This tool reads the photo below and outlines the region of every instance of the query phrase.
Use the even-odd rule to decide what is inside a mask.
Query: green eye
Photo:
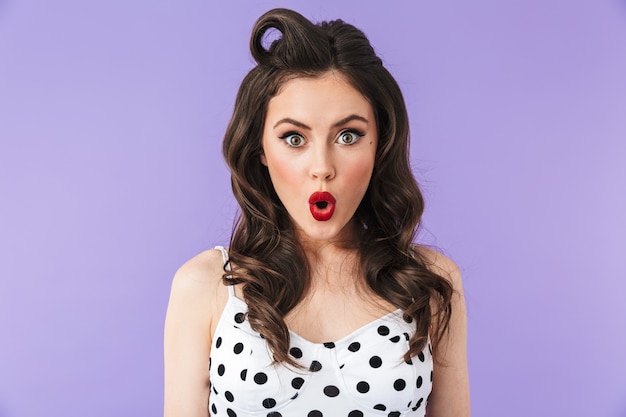
[[[360,137],[364,135],[354,131],[343,131],[345,132],[341,132],[338,138],[338,141],[340,144],[349,145],[356,143],[360,138]]]
[[[299,134],[291,133],[282,137],[289,146],[294,147],[299,147],[303,146],[305,142],[303,137]]]

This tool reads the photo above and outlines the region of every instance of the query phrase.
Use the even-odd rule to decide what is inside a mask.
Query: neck
[[[326,253],[352,251],[358,250],[358,243],[356,222],[353,218],[336,236],[331,239],[325,240],[318,240],[312,239],[295,226],[295,236],[306,254],[317,255]]]
[[[311,246],[303,246],[304,252],[309,266],[311,289],[315,289],[319,290],[324,289],[329,290],[354,291],[355,287],[359,285],[360,279],[360,264],[358,248],[330,243]]]

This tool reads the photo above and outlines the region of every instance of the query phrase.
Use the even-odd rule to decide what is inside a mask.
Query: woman
[[[361,31],[339,20],[315,25],[293,11],[277,8],[260,17],[252,33],[251,52],[258,65],[243,79],[222,148],[232,174],[232,189],[242,210],[228,249],[220,248],[202,253],[185,264],[175,275],[165,326],[165,416],[351,416],[469,416],[469,395],[466,358],[466,320],[460,275],[455,265],[442,255],[412,243],[423,209],[422,197],[408,165],[408,118],[401,92]],[[261,40],[270,27],[283,34],[265,50]]]

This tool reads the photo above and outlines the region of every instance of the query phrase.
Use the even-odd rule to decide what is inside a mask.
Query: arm
[[[222,271],[222,259],[219,251],[207,251],[195,257],[180,268],[173,279],[164,332],[164,417],[208,417],[207,407],[209,394],[209,378],[208,365],[213,331],[227,298],[227,292],[221,281]]]
[[[443,255],[433,251],[425,251],[424,256],[431,264],[432,270],[450,281],[454,290],[451,302],[451,317],[447,334],[443,338],[434,353],[433,387],[427,408],[427,417],[470,417],[469,383],[467,361],[467,321],[464,295],[460,271],[452,261]]]

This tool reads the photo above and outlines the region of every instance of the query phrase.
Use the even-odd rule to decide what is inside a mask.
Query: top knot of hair
[[[327,68],[332,62],[330,43],[328,37],[320,27],[315,25],[297,12],[287,9],[278,8],[269,11],[260,17],[254,27],[250,43],[251,53],[256,62],[260,65],[295,71],[305,69],[311,70]],[[272,29],[279,31],[281,36],[271,42],[270,46],[266,49],[263,44],[265,36]]]

